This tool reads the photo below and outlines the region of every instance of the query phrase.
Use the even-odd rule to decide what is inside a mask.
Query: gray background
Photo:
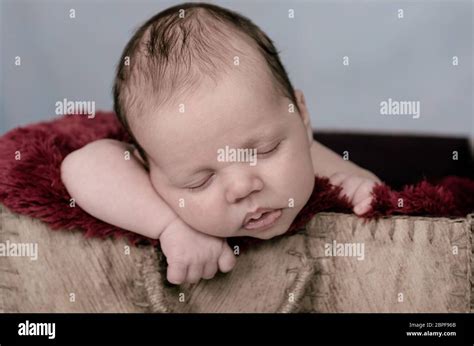
[[[472,1],[209,1],[237,11],[251,19],[275,41],[294,86],[304,90],[311,114],[314,129],[363,132],[433,134],[474,138],[474,119],[472,105],[473,92]],[[111,90],[115,67],[123,48],[135,29],[151,16],[163,9],[181,2],[177,1],[41,1],[1,0],[0,134],[18,126],[55,117],[55,102],[63,99],[96,101],[96,110],[112,110]],[[380,102],[389,99],[421,102],[421,117],[417,120],[407,116],[380,116]],[[14,65],[14,58],[17,54],[22,60],[21,68]],[[344,66],[341,61],[346,54],[350,59],[350,66]],[[459,56],[459,66],[452,66],[452,56]],[[290,8],[295,10],[295,19],[289,19],[287,13]],[[69,19],[70,8],[76,9],[76,19]],[[398,19],[397,11],[401,7],[404,11],[404,19]]]

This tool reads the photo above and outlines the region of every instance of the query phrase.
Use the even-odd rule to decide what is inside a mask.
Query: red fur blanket
[[[46,223],[54,230],[82,229],[86,236],[96,236],[101,237],[126,235],[133,244],[144,243],[158,244],[157,242],[103,222],[88,214],[78,206],[70,207],[70,197],[60,178],[60,164],[66,155],[92,141],[103,138],[111,138],[131,142],[130,136],[124,131],[112,112],[99,112],[93,120],[81,115],[67,115],[51,121],[39,123],[13,129],[0,138],[0,202],[14,212],[39,219]],[[440,217],[462,217],[474,211],[474,180],[457,177],[447,177],[437,182],[422,181],[414,186],[407,186],[401,191],[392,191],[386,184],[374,187],[372,209],[363,216],[369,218],[398,214]],[[340,188],[330,185],[328,178],[316,177],[316,184],[310,199],[294,221],[289,232],[299,229],[316,213],[323,211],[350,213],[352,208],[347,199],[339,197]]]

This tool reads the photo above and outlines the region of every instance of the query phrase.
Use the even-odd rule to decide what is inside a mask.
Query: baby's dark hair
[[[262,30],[247,18],[237,13],[218,6],[204,3],[185,3],[167,9],[152,17],[137,30],[126,46],[118,65],[113,89],[114,109],[119,120],[131,137],[147,167],[149,163],[146,153],[131,131],[129,120],[137,118],[151,109],[144,109],[147,103],[156,108],[177,93],[186,91],[199,82],[201,75],[215,79],[217,73],[234,63],[233,57],[245,54],[232,46],[232,37],[228,34],[236,34],[250,45],[255,47],[266,62],[275,81],[275,89],[290,100],[298,110],[294,89],[272,41]]]

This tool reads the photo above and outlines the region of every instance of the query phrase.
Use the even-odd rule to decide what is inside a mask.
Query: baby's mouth
[[[260,231],[272,227],[281,216],[282,214],[282,209],[268,209],[257,212],[252,215],[248,216],[244,222],[243,227],[248,230],[256,230]]]

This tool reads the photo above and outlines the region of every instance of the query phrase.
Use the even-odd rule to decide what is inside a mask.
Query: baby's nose
[[[226,192],[226,198],[229,203],[236,203],[253,193],[259,191],[263,188],[263,181],[258,177],[254,175],[238,176],[229,181]]]

